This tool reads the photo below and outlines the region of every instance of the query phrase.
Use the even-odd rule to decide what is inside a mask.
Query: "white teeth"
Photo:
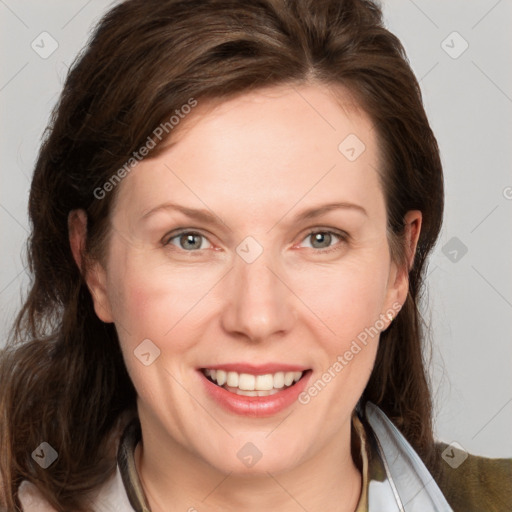
[[[295,372],[286,372],[284,375],[284,384],[287,386],[291,385],[294,380],[295,374]],[[215,378],[213,377],[212,377],[213,379]]]
[[[243,373],[239,375],[239,377],[238,388],[242,390],[252,391],[255,390],[255,383],[256,379],[254,375],[246,374],[247,373]]]
[[[276,372],[278,373],[274,374],[274,382],[273,384],[274,388],[279,389],[283,388],[285,384],[284,379],[284,372]]]
[[[231,371],[208,369],[204,369],[203,373],[220,386],[235,388],[244,392],[238,394],[243,394],[249,396],[266,396],[266,394],[273,394],[284,387],[289,386],[298,381],[302,376],[304,372],[277,372],[274,374],[254,375],[246,373],[239,373]]]
[[[265,391],[257,391],[259,397],[260,396],[267,396],[272,395],[279,392],[279,390],[277,389],[271,389],[273,390]]]
[[[238,389],[236,390],[236,394],[237,394],[245,396],[258,396],[258,392],[253,390],[245,390]]]
[[[225,384],[227,378],[227,374],[225,371],[221,370],[217,370],[216,375],[216,379],[219,386],[221,386]]]
[[[272,395],[279,392],[279,390],[275,389],[264,391],[249,391],[237,389],[235,389],[234,392],[235,394],[247,396],[267,396]]]
[[[227,375],[227,385],[231,387],[238,387],[239,380],[239,376],[238,373],[230,371]]]
[[[266,375],[259,375],[256,377],[255,384],[255,388],[253,389],[256,389],[260,391],[267,391],[273,389],[274,385],[274,380],[273,375],[269,374],[264,374]]]

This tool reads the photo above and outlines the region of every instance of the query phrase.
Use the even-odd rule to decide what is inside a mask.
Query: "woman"
[[[36,165],[30,196],[32,290],[17,320],[15,338],[27,341],[5,350],[1,365],[1,448],[2,505],[8,510],[273,510],[510,510],[510,461],[469,457],[456,472],[440,456],[447,447],[433,441],[430,393],[422,358],[423,331],[417,307],[427,257],[439,234],[443,210],[443,180],[438,148],[423,109],[419,88],[398,40],[383,27],[380,9],[370,1],[168,1],[128,0],[113,8],[100,23],[84,53],[72,67]],[[485,485],[472,481],[475,466],[485,477]]]

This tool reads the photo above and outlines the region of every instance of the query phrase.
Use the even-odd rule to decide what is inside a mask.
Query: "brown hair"
[[[384,163],[380,170],[387,207],[389,240],[393,258],[404,267],[403,220],[407,210],[422,210],[423,223],[414,264],[409,274],[410,286],[408,298],[396,319],[382,335],[375,366],[361,400],[375,402],[395,422],[426,463],[433,468],[433,442],[430,394],[422,356],[424,333],[418,308],[426,259],[437,238],[443,217],[443,179],[438,147],[424,111],[420,90],[399,40],[383,27],[381,9],[370,0],[128,0],[116,6],[101,20],[85,49],[73,64],[38,155],[30,193],[29,208],[32,229],[28,244],[28,258],[34,281],[14,327],[10,345],[3,351],[0,369],[0,479],[5,486],[0,491],[0,503],[12,511],[17,503],[16,489],[23,478],[34,482],[51,505],[58,509],[87,510],[85,496],[115,471],[115,455],[107,443],[122,412],[134,409],[136,393],[125,369],[114,324],[101,323],[94,311],[90,293],[69,249],[67,220],[70,210],[83,208],[88,215],[86,256],[101,259],[108,238],[109,216],[117,188],[99,200],[93,192],[107,182],[170,115],[191,100],[221,99],[269,85],[311,83],[346,86],[373,121],[378,134]],[[47,469],[41,469],[30,454],[43,440],[57,449],[59,459]],[[164,145],[160,144],[152,150],[148,158],[159,155]]]

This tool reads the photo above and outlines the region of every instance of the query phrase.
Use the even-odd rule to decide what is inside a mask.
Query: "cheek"
[[[316,274],[315,287],[308,281],[308,289],[317,291],[311,294],[308,304],[317,317],[311,330],[322,354],[316,378],[299,398],[299,402],[307,407],[311,407],[311,414],[325,418],[325,432],[334,435],[345,417],[340,411],[352,411],[364,390],[372,371],[379,343],[379,335],[382,328],[380,317],[386,294],[388,273],[385,261],[374,260],[373,264],[364,265],[356,264],[338,268],[336,272]]]
[[[180,380],[181,365],[186,368],[190,350],[196,342],[192,328],[193,316],[190,312],[198,301],[208,290],[207,283],[191,281],[189,275],[152,263],[149,257],[143,258],[136,255],[126,259],[122,271],[112,273],[109,283],[109,298],[124,360],[130,377],[143,401],[156,404],[161,403],[162,396],[172,393],[169,388],[169,376],[164,369],[168,369]],[[149,360],[154,359],[155,363],[145,366],[142,354],[149,353]]]
[[[353,263],[348,261],[344,264],[321,271],[306,273],[300,278],[300,284],[296,287],[301,290],[298,295],[308,299],[304,301],[324,328],[328,327],[338,343],[342,345],[348,340],[358,335],[362,330],[375,324],[382,310],[387,291],[388,267],[385,261],[374,260],[371,264],[359,261]]]
[[[214,272],[198,272],[198,270],[174,267],[153,262],[150,257],[136,256],[125,259],[124,273],[114,273],[109,284],[109,297],[115,322],[123,342],[133,348],[146,338],[151,339],[160,349],[171,346],[174,353],[178,353],[188,348],[190,337],[176,336],[185,327],[190,333],[194,332],[195,317],[193,311],[205,296],[218,278]]]

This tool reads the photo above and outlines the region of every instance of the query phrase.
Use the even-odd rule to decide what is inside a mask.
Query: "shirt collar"
[[[128,423],[123,432],[120,441],[117,456],[117,462],[128,499],[132,507],[135,512],[151,512],[151,511],[141,484],[137,471],[135,463],[135,449],[137,444],[141,439],[141,428],[139,418],[135,417]]]

